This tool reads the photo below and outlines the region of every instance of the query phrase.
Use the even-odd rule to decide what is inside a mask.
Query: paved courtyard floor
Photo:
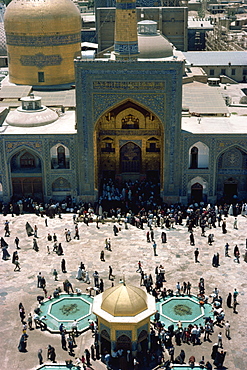
[[[206,294],[210,295],[217,286],[223,299],[223,307],[231,326],[231,340],[225,337],[224,329],[216,327],[212,338],[212,343],[204,342],[200,345],[195,346],[184,344],[180,347],[175,347],[175,357],[180,353],[181,348],[185,350],[186,355],[185,362],[193,354],[198,362],[204,355],[206,360],[211,360],[210,356],[212,346],[217,340],[218,331],[223,330],[223,347],[227,352],[224,365],[230,370],[238,369],[243,370],[247,368],[245,357],[247,353],[246,326],[247,293],[246,264],[243,259],[246,244],[247,232],[247,218],[238,215],[238,230],[233,229],[234,216],[227,217],[227,234],[222,234],[221,228],[206,231],[206,235],[213,232],[215,241],[212,246],[207,245],[207,237],[202,237],[199,227],[195,231],[195,247],[190,246],[188,229],[182,225],[166,231],[167,235],[167,244],[161,244],[161,228],[154,228],[158,256],[154,256],[152,244],[146,242],[147,225],[143,231],[131,225],[127,231],[123,226],[117,237],[113,235],[112,223],[101,224],[99,230],[94,223],[87,226],[83,223],[79,223],[80,240],[73,239],[74,233],[73,214],[63,214],[62,218],[48,219],[48,227],[45,226],[45,219],[33,214],[26,214],[13,217],[9,215],[5,218],[1,213],[0,218],[1,231],[0,236],[4,236],[4,222],[8,219],[10,223],[10,236],[5,238],[9,246],[8,250],[11,256],[15,249],[14,240],[17,235],[20,240],[19,260],[21,267],[21,272],[14,272],[14,266],[11,262],[11,258],[6,261],[0,258],[0,314],[1,320],[0,331],[1,339],[0,352],[1,370],[30,369],[36,369],[38,365],[37,351],[43,349],[44,360],[46,360],[48,343],[54,346],[57,354],[57,361],[62,363],[71,357],[61,348],[60,335],[37,329],[27,332],[29,336],[26,353],[20,353],[17,348],[22,331],[22,325],[19,318],[18,305],[22,301],[27,315],[37,306],[37,296],[42,294],[42,290],[37,288],[37,276],[40,271],[46,279],[48,294],[52,294],[57,285],[62,288],[64,279],[69,279],[74,288],[78,288],[85,292],[88,285],[75,279],[76,273],[81,260],[85,265],[93,285],[92,273],[97,270],[104,281],[106,289],[113,284],[108,279],[108,266],[112,266],[115,277],[115,284],[124,277],[127,284],[140,286],[140,274],[136,272],[138,260],[141,260],[145,272],[154,274],[155,266],[162,264],[166,271],[166,288],[176,290],[176,282],[191,281],[192,285],[191,294],[197,294],[200,276],[205,279]],[[93,340],[91,332],[88,331],[77,338],[77,346],[75,350],[75,357],[83,354],[85,348],[89,348]],[[35,252],[32,247],[33,237],[27,237],[25,226],[27,220],[32,226],[37,225],[38,229],[38,241],[39,251]],[[55,233],[64,250],[64,256],[59,256],[51,251],[53,243],[47,241],[47,233]],[[234,288],[239,291],[237,313],[226,306],[226,298],[229,292],[233,292]],[[111,238],[112,252],[105,250],[105,262],[100,261],[100,252],[105,246],[105,238]],[[241,256],[239,264],[233,261],[233,248],[237,243]],[[212,256],[218,252],[220,256],[220,264],[218,268],[212,267]],[[72,242],[66,243],[64,233],[66,228],[72,230]],[[92,361],[92,368],[97,370],[105,369],[105,365],[98,361]],[[230,257],[224,257],[224,246],[227,241],[230,246]],[[199,263],[194,262],[194,248],[199,247]],[[67,273],[61,273],[61,258],[65,258]],[[58,272],[58,281],[54,281],[52,273],[55,267]],[[50,246],[51,253],[47,254],[47,245]]]

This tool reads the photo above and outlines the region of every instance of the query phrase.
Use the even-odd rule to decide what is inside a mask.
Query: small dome
[[[22,106],[17,108],[16,110],[12,111],[7,115],[6,122],[8,124],[11,126],[22,127],[33,127],[44,126],[54,122],[58,119],[58,114],[54,111],[46,107],[41,105],[41,98],[36,96],[32,95],[24,98],[21,98]]]
[[[171,43],[162,35],[157,30],[157,22],[148,20],[138,22],[138,44],[139,50],[138,59],[148,59],[165,58],[173,56],[173,48]]]
[[[148,308],[147,301],[147,296],[145,291],[140,288],[129,285],[121,284],[119,285],[108,289],[103,293],[102,300],[101,309],[102,309],[110,314],[115,317],[131,316],[135,316],[140,313],[144,311]]]

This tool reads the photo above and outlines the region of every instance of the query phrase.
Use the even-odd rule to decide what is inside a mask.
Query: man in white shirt
[[[225,334],[228,339],[230,339],[230,325],[228,321],[226,321],[225,326]]]

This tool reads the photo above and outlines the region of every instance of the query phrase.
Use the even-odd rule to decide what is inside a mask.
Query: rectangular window
[[[225,75],[226,73],[226,69],[221,69],[221,75]]]
[[[236,69],[232,69],[231,71],[231,75],[235,75],[236,73]]]
[[[243,69],[243,75],[246,76],[247,74],[247,69]]]
[[[38,82],[45,82],[44,76],[44,72],[38,72]]]
[[[210,76],[214,76],[214,69],[210,69]]]

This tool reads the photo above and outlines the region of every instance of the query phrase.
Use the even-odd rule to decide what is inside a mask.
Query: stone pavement
[[[47,354],[46,348],[49,343],[55,347],[58,362],[63,362],[70,357],[61,347],[59,335],[52,334],[38,330],[27,331],[28,335],[27,353],[20,353],[17,348],[22,331],[18,310],[18,306],[21,301],[25,307],[26,317],[37,305],[36,295],[42,294],[42,290],[37,288],[37,275],[40,271],[46,278],[48,294],[52,294],[55,288],[62,285],[63,281],[68,278],[74,286],[85,292],[87,284],[77,281],[75,277],[79,264],[83,261],[92,278],[92,274],[96,269],[104,280],[105,288],[111,287],[111,283],[108,279],[108,266],[112,265],[116,283],[124,277],[126,282],[133,285],[140,286],[140,274],[136,273],[138,260],[141,260],[145,272],[154,274],[155,267],[160,264],[164,265],[166,272],[166,288],[175,290],[177,282],[192,281],[192,293],[197,294],[199,278],[205,278],[206,295],[210,295],[216,286],[220,290],[220,294],[223,298],[223,307],[231,326],[231,340],[226,339],[223,328],[223,348],[227,351],[225,366],[230,370],[238,369],[246,370],[245,357],[247,352],[246,329],[247,286],[246,281],[246,263],[242,260],[245,250],[247,223],[247,218],[238,215],[238,230],[233,229],[234,216],[227,217],[227,234],[222,234],[221,228],[210,230],[206,229],[206,235],[213,232],[215,241],[212,246],[207,245],[207,237],[201,237],[201,232],[199,228],[194,231],[196,245],[199,249],[199,263],[194,263],[194,247],[189,244],[189,234],[186,227],[177,225],[175,229],[166,230],[168,243],[162,245],[160,236],[162,229],[154,228],[158,256],[154,256],[152,244],[146,242],[147,225],[143,231],[131,225],[127,231],[123,226],[117,237],[113,235],[112,223],[101,224],[99,230],[94,223],[87,226],[83,223],[79,223],[80,240],[73,239],[74,229],[72,214],[63,214],[62,218],[48,219],[48,227],[45,226],[45,219],[33,214],[26,214],[13,217],[9,215],[5,218],[1,213],[0,218],[1,231],[0,236],[4,236],[4,223],[7,218],[10,222],[10,237],[5,238],[9,246],[8,250],[11,255],[15,251],[14,240],[18,234],[21,249],[18,251],[21,268],[21,272],[14,272],[14,266],[11,262],[11,258],[6,261],[0,259],[0,308],[1,322],[0,331],[1,336],[0,357],[2,370],[9,369],[13,370],[35,369],[38,365],[37,353],[39,348],[43,349],[44,361]],[[206,360],[211,360],[210,356],[212,344],[217,343],[217,334],[221,329],[216,327],[212,339],[212,343],[205,342],[198,346],[184,344],[180,347],[175,349],[175,357],[180,353],[181,348],[185,350],[186,356],[185,362],[193,354],[198,362],[204,355]],[[64,256],[59,256],[55,253],[47,254],[47,244],[52,248],[52,243],[47,241],[48,231],[51,235],[55,232],[64,249]],[[75,356],[83,354],[85,348],[89,348],[93,339],[90,331],[77,338],[77,348],[75,348]],[[27,221],[34,227],[35,223],[38,228],[38,240],[39,252],[35,252],[32,248],[33,237],[27,237],[25,226]],[[234,314],[232,309],[226,307],[225,300],[229,292],[233,292],[235,287],[239,292],[237,314]],[[104,247],[104,242],[107,237],[111,238],[112,252],[105,250],[105,262],[100,261],[100,252]],[[239,246],[241,258],[238,265],[233,258],[233,249],[236,244]],[[216,268],[212,267],[212,261],[213,253],[220,253],[220,266]],[[64,233],[65,228],[72,230],[72,242],[66,243]],[[92,363],[92,368],[98,370],[106,368],[101,362],[97,361]],[[61,273],[61,258],[66,258],[67,273]],[[227,241],[230,246],[230,257],[224,257],[224,246]],[[58,272],[58,282],[55,282],[52,272],[55,267]]]

